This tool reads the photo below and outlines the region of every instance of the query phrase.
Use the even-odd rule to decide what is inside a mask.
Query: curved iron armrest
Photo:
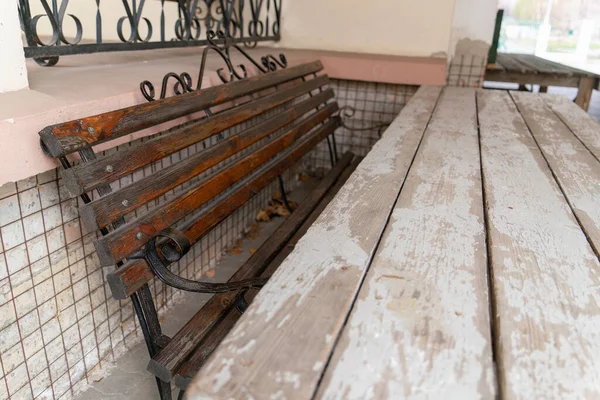
[[[180,277],[168,269],[168,265],[181,259],[189,250],[191,245],[187,237],[179,230],[172,228],[168,228],[155,236],[148,242],[141,253],[140,258],[144,258],[155,275],[164,283],[175,288],[191,292],[208,293],[222,293],[253,288],[261,288],[267,281],[269,277],[265,277],[243,280],[235,282],[223,283],[201,282]],[[161,251],[167,262],[159,255],[157,247],[157,240],[160,238],[166,238],[167,242],[162,246]]]

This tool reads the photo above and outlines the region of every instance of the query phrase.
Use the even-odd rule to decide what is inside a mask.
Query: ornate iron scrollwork
[[[174,228],[169,228],[151,238],[143,249],[143,257],[157,277],[166,284],[175,288],[191,292],[208,293],[222,293],[246,289],[262,287],[269,278],[263,277],[225,283],[202,282],[183,278],[169,270],[168,265],[181,259],[189,250],[191,246],[189,241],[185,235],[180,231]],[[160,255],[157,246],[157,239],[167,239],[161,248]],[[240,306],[244,306],[244,300],[240,300]]]
[[[255,46],[258,41],[279,40],[279,29],[281,9],[281,0],[160,0],[160,18],[153,21],[143,14],[152,4],[144,0],[122,0],[124,14],[118,19],[115,33],[119,41],[106,42],[103,37],[102,13],[99,0],[76,0],[82,3],[87,2],[91,4],[88,17],[68,13],[69,0],[18,0],[22,28],[28,44],[24,48],[26,57],[33,58],[41,65],[48,66],[56,64],[59,56],[76,54],[115,51],[202,46],[209,44],[210,39],[207,34],[211,31],[223,32],[230,40],[250,47]],[[64,32],[63,25],[67,20],[75,24],[74,37],[68,38]],[[92,20],[95,12],[95,40],[90,43],[82,43],[83,39],[93,39],[93,27],[83,25],[81,21]],[[50,33],[42,31],[41,20],[50,22]],[[177,8],[177,18],[169,21],[167,17],[174,14],[168,12],[171,7]],[[30,3],[38,4],[32,10],[44,9],[32,17]],[[159,35],[155,35],[155,28],[160,23]]]
[[[145,0],[140,0],[139,5],[138,5],[136,0],[132,0],[132,4],[130,5],[128,0],[122,0],[127,15],[119,18],[117,25],[117,33],[121,41],[127,43],[144,42],[148,42],[152,36],[153,31],[152,24],[148,18],[142,17],[143,7],[144,9]],[[143,39],[140,33],[140,24],[142,20],[146,23],[147,33]],[[123,27],[126,20],[129,24],[130,34],[128,38],[125,37],[123,33]]]
[[[22,29],[26,34],[27,41],[30,46],[43,46],[76,45],[81,41],[83,34],[83,29],[81,21],[74,14],[67,14],[67,8],[70,0],[62,0],[59,5],[57,0],[52,0],[52,7],[49,5],[47,0],[40,0],[45,13],[36,15],[32,17],[28,2],[22,0],[19,5],[19,11]],[[46,17],[50,24],[52,33],[50,39],[46,42],[42,40],[38,27],[38,23]],[[64,19],[68,16],[74,21],[76,28],[75,38],[71,40],[67,39],[63,31]],[[53,57],[38,57],[33,59],[40,65],[45,66],[50,66],[54,65],[58,62],[59,58],[55,56]]]
[[[197,81],[194,87],[192,78],[190,74],[186,72],[179,74],[172,72],[167,73],[163,78],[159,98],[162,99],[166,98],[169,90],[169,83],[173,82],[172,90],[175,95],[179,95],[185,93],[201,89],[204,75],[207,58],[210,52],[215,52],[225,63],[225,68],[219,68],[216,72],[222,82],[225,83],[246,78],[248,74],[247,67],[243,64],[233,65],[231,57],[231,51],[235,50],[253,65],[259,72],[264,73],[270,72],[287,66],[287,60],[284,54],[279,54],[277,58],[271,54],[261,57],[260,63],[254,59],[242,48],[236,44],[231,38],[221,31],[215,32],[210,30],[207,34],[209,43],[203,50]],[[151,101],[156,100],[156,92],[153,84],[150,81],[146,80],[140,83],[140,89],[142,94],[146,100]]]

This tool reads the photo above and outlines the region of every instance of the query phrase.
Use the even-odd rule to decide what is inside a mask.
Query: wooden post
[[[504,10],[500,8],[497,12],[494,33],[492,43],[489,51],[487,64],[496,64],[497,53],[499,42],[501,27],[503,19]]]
[[[583,110],[588,111],[589,106],[592,93],[595,86],[596,80],[594,77],[588,76],[580,79],[577,97],[575,99],[575,103],[583,109]]]

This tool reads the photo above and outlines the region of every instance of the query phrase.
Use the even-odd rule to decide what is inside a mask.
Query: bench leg
[[[591,77],[585,77],[580,79],[578,91],[577,96],[575,99],[575,103],[581,108],[586,111],[588,111],[592,94],[595,84],[595,78]]]
[[[171,386],[169,382],[165,382],[156,377],[156,380],[158,387],[160,398],[162,400],[171,400],[172,398],[171,390]]]
[[[333,150],[331,141],[328,135],[326,139],[327,141],[329,151],[330,159],[330,160],[332,168],[335,166],[335,162]]]
[[[331,135],[333,147],[334,157],[336,162],[339,161],[337,146],[336,142],[335,133],[334,131]]]
[[[245,296],[246,291],[242,291],[236,296],[235,301],[235,306],[238,311],[242,314],[244,313],[249,305],[247,301],[244,296]]]
[[[287,210],[292,214],[293,210],[289,203],[285,190],[284,183],[282,178],[281,175],[278,175],[278,179],[280,191],[282,196],[282,199]]]
[[[150,357],[156,355],[162,346],[160,344],[168,340],[162,333],[156,310],[153,303],[148,285],[146,284],[130,297],[131,299],[139,321],[148,350]],[[157,377],[156,380],[159,393],[161,400],[172,400],[170,382],[164,382]]]

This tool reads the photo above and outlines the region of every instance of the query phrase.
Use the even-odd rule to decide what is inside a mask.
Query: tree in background
[[[539,21],[543,19],[545,8],[546,0],[517,0],[511,14],[516,18],[523,21]]]

